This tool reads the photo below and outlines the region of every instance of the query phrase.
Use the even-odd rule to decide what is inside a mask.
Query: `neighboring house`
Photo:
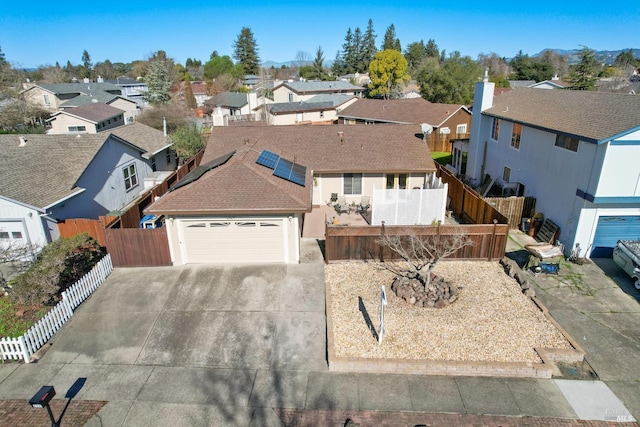
[[[149,159],[144,158],[147,150],[130,143],[108,132],[96,134],[62,135],[0,135],[0,158],[12,167],[0,167],[0,246],[30,244],[39,247],[59,238],[57,222],[70,218],[88,218],[95,219],[112,211],[121,209],[138,197],[143,188],[142,182],[152,171]]]
[[[84,82],[82,83],[44,84],[32,84],[21,91],[20,94],[24,99],[51,112],[56,112],[63,108],[65,102],[82,95],[87,96],[99,96],[105,93],[112,95],[122,95],[121,88],[114,84],[103,82]]]
[[[401,97],[403,99],[408,99],[421,98],[420,87],[415,80],[412,80],[406,84],[402,86]]]
[[[359,73],[354,73],[348,74],[341,76],[339,76],[336,80],[351,82],[356,85],[362,86],[366,86],[371,82],[370,77],[368,73]]]
[[[137,103],[138,108],[142,108],[148,104],[144,99],[144,94],[147,92],[148,88],[145,82],[141,80],[132,79],[128,77],[119,77],[115,79],[107,80],[106,82],[116,85],[121,90],[121,94],[127,98],[132,100]]]
[[[191,83],[192,91],[196,100],[196,103],[198,107],[204,106],[204,102],[211,97],[207,93],[206,87],[206,83],[202,81],[195,81]]]
[[[346,108],[358,99],[355,95],[329,94],[324,94],[311,97],[307,101],[275,103],[267,105],[267,113],[265,121],[269,124],[274,125],[313,124],[332,124],[337,121],[337,116],[342,109]]]
[[[157,179],[158,176],[163,176],[177,169],[177,158],[172,148],[173,143],[170,138],[161,131],[141,123],[136,122],[125,126],[121,126],[110,130],[111,134],[120,139],[141,149],[143,159],[148,160],[148,164],[152,172],[159,172],[151,175],[150,178]],[[165,174],[160,174],[160,172],[165,172]]]
[[[103,132],[108,130],[125,124],[124,115],[124,111],[118,108],[102,103],[90,103],[82,106],[59,111],[53,114],[46,122],[49,127],[48,134],[70,134],[93,133]]]
[[[258,107],[258,102],[257,93],[253,92],[248,93],[234,92],[221,92],[206,100],[204,104],[207,109],[212,110],[213,126],[226,126],[229,121],[240,120],[255,120],[254,110]]]
[[[289,82],[283,82],[276,85],[273,90],[273,99],[274,103],[298,102],[304,102],[317,95],[326,94],[332,94],[353,95],[361,97],[364,91],[363,87],[354,85],[345,81],[291,81]]]
[[[333,193],[344,197],[348,203],[359,203],[363,196],[371,196],[375,189],[402,189],[423,188],[429,174],[435,172],[435,165],[416,125],[358,126],[335,125],[331,126],[240,126],[216,128],[211,135],[199,169],[194,170],[191,178],[185,177],[174,188],[149,207],[145,212],[165,215],[173,265],[189,263],[256,262],[299,263],[299,241],[305,213],[310,212],[313,205],[329,204]]]
[[[70,110],[79,107],[97,103],[100,104],[105,104],[119,109],[124,111],[124,117],[125,123],[130,123],[134,122],[140,111],[135,101],[132,100],[119,95],[114,95],[107,92],[101,92],[97,93],[93,93],[90,95],[81,95],[66,101],[61,104],[61,110]]]
[[[495,179],[497,184],[518,194],[536,197],[536,210],[561,228],[559,239],[564,245],[567,255],[578,243],[583,257],[609,256],[618,239],[640,240],[640,96],[565,90],[538,90],[531,88],[517,88],[494,98],[494,84],[486,81],[477,84],[473,109],[474,115],[468,155],[467,178],[478,184],[487,174]]]
[[[469,133],[471,122],[471,112],[466,106],[455,104],[444,104],[432,103],[422,98],[413,99],[393,99],[389,100],[377,99],[360,99],[338,113],[339,123],[346,124],[429,124],[432,133],[446,135],[452,137],[460,137]]]

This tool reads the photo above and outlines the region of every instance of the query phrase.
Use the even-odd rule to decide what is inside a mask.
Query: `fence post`
[[[23,359],[25,363],[29,363],[30,359],[30,353],[27,347],[26,341],[25,340],[24,335],[18,338],[22,352]]]
[[[384,262],[384,245],[379,245],[380,249],[379,258],[380,258],[380,262]],[[381,239],[384,239],[385,233],[385,221],[381,221]]]
[[[492,236],[488,261],[492,261],[493,255],[495,249],[495,245],[497,232],[497,223],[498,223],[497,219],[493,219],[493,231]]]
[[[63,291],[61,295],[62,295],[62,303],[70,317],[71,316],[74,314],[73,309],[71,306],[71,302],[70,304],[69,299],[67,296],[67,291]]]

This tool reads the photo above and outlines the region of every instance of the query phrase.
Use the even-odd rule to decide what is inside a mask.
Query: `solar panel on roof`
[[[280,159],[280,157],[276,154],[267,150],[263,150],[256,161],[256,163],[269,168],[273,170]]]
[[[303,166],[282,158],[281,157],[274,169],[273,175],[277,176],[284,179],[302,186],[305,186],[306,176],[306,167]]]
[[[201,165],[195,168],[186,175],[172,187],[168,191],[172,191],[189,184],[197,180],[208,171],[212,169],[216,168],[224,164],[234,155],[236,151],[234,151],[219,157],[211,161]]]

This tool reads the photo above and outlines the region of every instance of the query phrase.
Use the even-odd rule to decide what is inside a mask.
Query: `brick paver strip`
[[[37,427],[50,426],[51,424],[46,408],[39,409],[33,408],[29,405],[28,400],[0,400],[0,426],[23,427]],[[83,400],[72,400],[69,405],[61,421],[61,425],[67,427],[81,427],[101,409],[107,402],[103,401]],[[50,406],[54,416],[59,418],[68,400],[59,399],[55,399],[50,402]]]
[[[315,426],[342,427],[348,418],[362,427],[380,426],[407,427],[421,426],[440,427],[593,427],[639,427],[637,422],[622,422],[531,417],[496,416],[464,414],[449,414],[402,412],[396,413],[386,412],[334,410],[284,409],[280,408],[273,408],[286,427]]]

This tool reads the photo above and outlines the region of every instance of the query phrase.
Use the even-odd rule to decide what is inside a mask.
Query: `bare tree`
[[[473,246],[474,242],[459,229],[450,234],[420,236],[413,233],[404,236],[392,235],[385,235],[378,239],[377,243],[392,250],[404,261],[400,262],[384,262],[384,268],[401,277],[418,280],[427,290],[430,285],[432,271],[440,260],[449,256],[467,246]]]

